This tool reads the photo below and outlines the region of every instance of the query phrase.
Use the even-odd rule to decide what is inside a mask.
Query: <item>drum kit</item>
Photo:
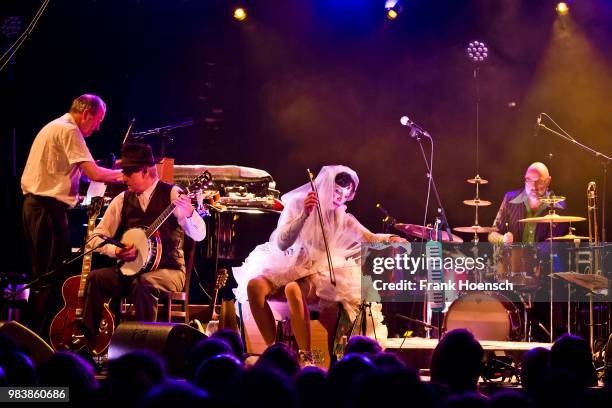
[[[549,225],[551,237],[554,224],[561,223],[570,223],[570,233],[546,239],[550,246],[550,263],[546,266],[542,261],[537,245],[521,243],[495,246],[495,252],[484,276],[498,282],[508,281],[513,284],[512,297],[514,301],[500,293],[484,292],[463,292],[448,305],[444,318],[443,331],[459,328],[468,328],[479,340],[517,340],[532,341],[531,328],[534,322],[530,312],[532,307],[532,297],[535,291],[541,287],[545,277],[550,277],[551,283],[550,289],[551,323],[549,331],[540,323],[535,323],[553,339],[553,303],[552,282],[555,277],[591,291],[608,289],[607,279],[601,275],[570,272],[554,272],[553,267],[553,243],[564,242],[574,243],[577,247],[580,242],[589,240],[588,236],[573,235],[571,223],[585,221],[584,217],[557,214],[554,209],[555,204],[566,199],[557,195],[541,199],[551,208],[546,215],[521,219],[520,223],[543,223]],[[415,239],[436,240],[452,246],[463,243],[462,237],[426,226],[412,224],[396,223],[394,228]],[[497,227],[484,227],[478,224],[478,207],[491,205],[490,201],[482,200],[479,196],[479,186],[488,182],[478,176],[467,181],[476,185],[476,195],[474,199],[464,200],[464,204],[475,207],[475,223],[471,226],[452,228],[456,232],[473,234],[473,243],[478,244],[478,234],[487,234],[497,231]],[[475,274],[466,279],[479,283],[483,278]],[[523,314],[521,318],[520,307],[521,302]],[[570,326],[568,311],[568,331]],[[474,244],[475,252],[479,248]]]

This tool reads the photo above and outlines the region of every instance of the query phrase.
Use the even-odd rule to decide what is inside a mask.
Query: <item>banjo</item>
[[[120,263],[119,268],[122,274],[126,276],[132,276],[154,270],[158,267],[162,256],[162,242],[158,231],[161,226],[169,217],[177,206],[172,202],[156,219],[149,227],[136,227],[126,230],[121,237],[121,242],[126,243],[133,244],[137,251],[137,257],[133,260]],[[185,190],[187,195],[191,195],[197,190],[201,189],[212,181],[212,175],[207,171],[195,178]]]

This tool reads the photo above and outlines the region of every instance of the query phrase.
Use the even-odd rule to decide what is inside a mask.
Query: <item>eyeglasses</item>
[[[546,181],[545,179],[536,179],[536,180],[525,178],[525,184],[533,184],[539,186],[545,185]]]

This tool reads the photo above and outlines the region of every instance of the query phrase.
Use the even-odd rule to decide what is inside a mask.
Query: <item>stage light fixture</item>
[[[398,17],[402,10],[402,8],[399,0],[387,0],[385,3],[386,15],[389,20],[394,20]]]
[[[565,2],[559,2],[556,7],[556,10],[559,15],[564,15],[568,14],[569,10],[569,7],[567,3]]]
[[[478,41],[471,41],[466,47],[466,53],[469,59],[475,63],[481,63],[485,61],[488,57],[488,49],[486,45],[482,42]]]
[[[236,20],[241,21],[245,20],[247,17],[247,13],[245,8],[241,7],[237,7],[234,11],[233,16]]]

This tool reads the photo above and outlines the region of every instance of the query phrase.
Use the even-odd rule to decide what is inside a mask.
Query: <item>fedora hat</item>
[[[127,143],[123,145],[121,155],[121,169],[137,169],[145,166],[149,167],[155,165],[156,161],[153,155],[151,147],[149,145],[140,143]]]

